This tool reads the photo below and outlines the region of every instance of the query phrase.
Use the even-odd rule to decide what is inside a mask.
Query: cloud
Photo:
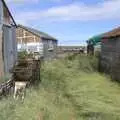
[[[105,1],[94,5],[88,5],[81,2],[77,3],[67,4],[69,5],[55,7],[49,8],[45,10],[40,10],[29,12],[21,12],[17,15],[16,16],[17,19],[28,22],[28,21],[41,20],[46,20],[59,21],[76,20],[81,21],[98,20],[115,19],[116,19],[120,18],[119,12],[120,10],[120,0],[103,0]]]
[[[4,0],[8,3],[17,3],[15,4],[20,3],[27,3],[25,2],[30,3],[37,3],[43,0]],[[44,0],[46,3],[46,1],[53,2],[58,2],[56,3],[60,2],[63,2],[65,0]]]
[[[55,2],[63,2],[65,0],[50,0],[48,1]]]
[[[19,4],[23,4],[27,2],[28,3],[38,3],[40,1],[38,0],[4,0],[8,3],[12,3]]]

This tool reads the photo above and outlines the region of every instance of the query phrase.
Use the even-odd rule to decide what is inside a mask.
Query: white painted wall
[[[42,57],[43,53],[43,43],[38,43],[40,42],[34,43],[36,42],[30,42],[32,43],[22,44],[18,44],[17,48],[19,52],[20,51],[26,50],[28,52],[38,52]]]

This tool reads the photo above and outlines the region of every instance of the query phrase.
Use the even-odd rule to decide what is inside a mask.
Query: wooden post
[[[4,76],[4,71],[3,58],[3,46],[1,45],[3,45],[2,32],[0,29],[0,78]]]
[[[3,33],[2,31],[3,19],[3,5],[1,0],[0,3],[0,80],[2,76],[3,78],[4,74],[4,70],[3,57],[3,35],[2,37]]]

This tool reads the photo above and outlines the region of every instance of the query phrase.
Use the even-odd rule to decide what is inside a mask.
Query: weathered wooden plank
[[[1,0],[0,1],[0,79],[4,74],[3,70],[4,72],[3,67],[3,58],[2,45],[3,41],[2,36],[2,28],[3,14],[3,5]]]
[[[120,69],[120,38],[118,37],[114,37],[116,38],[111,38],[113,39],[109,38],[109,39],[104,41],[102,44],[101,56],[101,60],[100,61],[102,70],[106,72],[107,70],[107,73],[110,73],[111,77],[116,80],[120,80],[120,71],[119,73]]]
[[[2,35],[2,31],[0,29],[0,79],[4,74],[4,69],[3,65],[4,67],[3,62],[3,53],[2,46],[3,42]]]

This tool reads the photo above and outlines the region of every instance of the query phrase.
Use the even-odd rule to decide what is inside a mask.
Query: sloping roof
[[[51,36],[46,33],[40,31],[33,28],[27,27],[22,25],[18,25],[18,27],[20,27],[38,36],[44,39],[54,40],[58,40],[56,39],[55,38]]]
[[[17,27],[17,25],[9,9],[7,6],[6,2],[3,0],[1,0],[3,4],[7,10],[13,21],[16,27]]]
[[[110,31],[103,34],[103,38],[105,38],[116,37],[120,36],[120,27],[116,28]]]

